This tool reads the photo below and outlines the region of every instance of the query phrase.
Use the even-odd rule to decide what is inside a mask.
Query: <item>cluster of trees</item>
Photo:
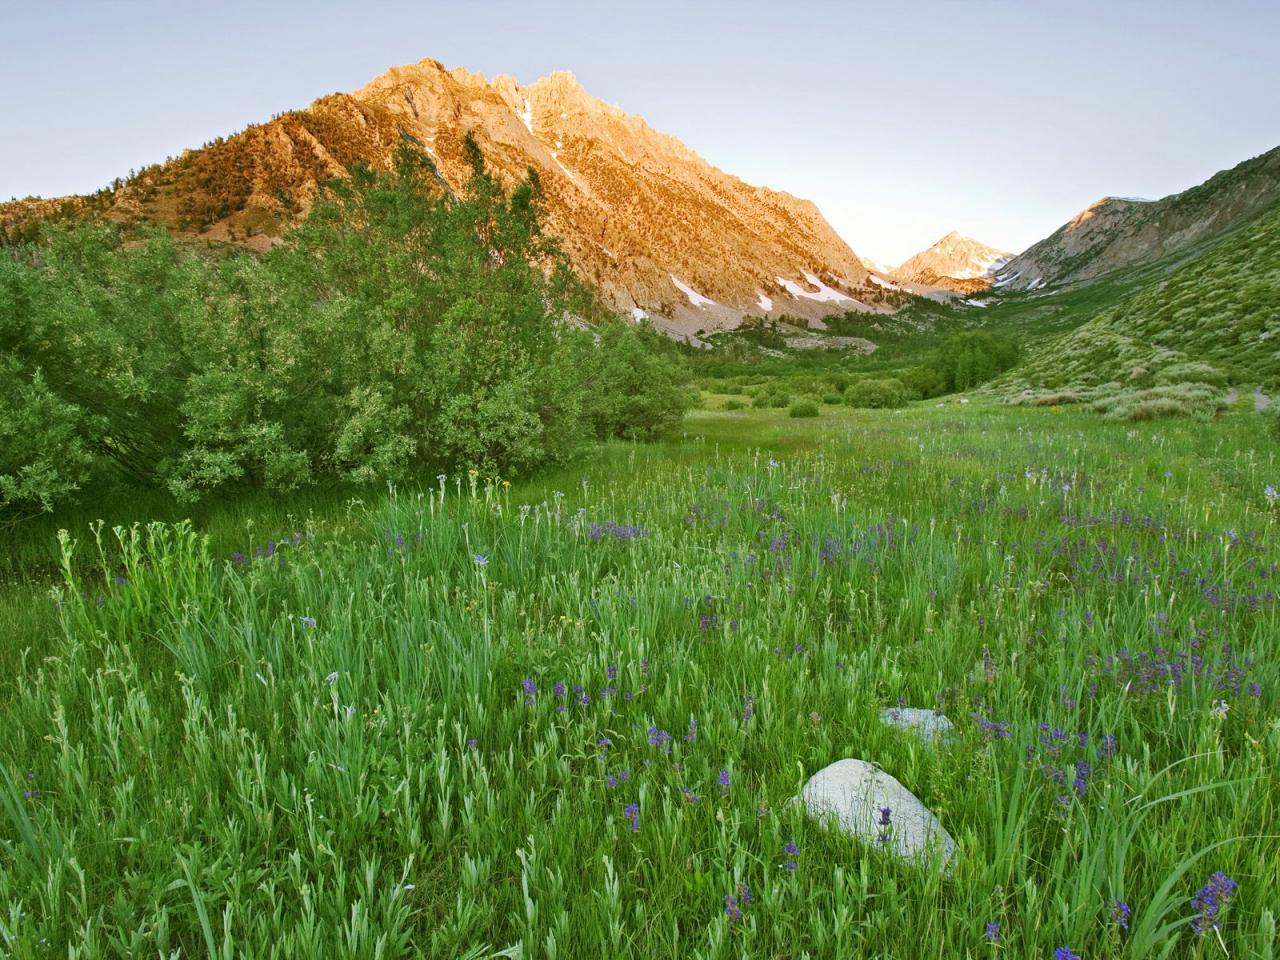
[[[813,356],[772,364],[756,361],[761,373],[705,378],[706,388],[714,393],[750,396],[752,405],[759,408],[788,408],[799,399],[818,405],[845,404],[861,408],[895,408],[914,401],[972,389],[1013,367],[1020,356],[1017,343],[986,331],[966,331],[947,336],[935,350],[922,354],[915,366],[880,366],[858,373],[826,363],[803,364]],[[710,369],[713,362],[695,356],[691,362]]]
[[[429,159],[406,143],[389,173],[359,169],[324,195],[305,222],[265,255],[236,252],[217,256],[182,246],[160,230],[130,238],[113,226],[84,225],[47,231],[39,243],[0,250],[0,516],[49,510],[93,484],[118,479],[165,487],[184,499],[242,485],[289,489],[318,481],[371,483],[464,466],[513,473],[571,458],[598,437],[656,437],[678,421],[693,398],[677,359],[654,332],[601,317],[539,226],[540,189],[535,173],[509,194],[486,170],[478,149],[470,143],[473,176],[457,195],[443,188]]]
[[[871,408],[904,406],[910,400],[926,399],[970,390],[994,378],[1013,367],[1019,359],[1020,351],[1016,342],[985,331],[967,331],[949,335],[924,363],[862,380],[851,385],[845,393],[845,401],[854,406]]]

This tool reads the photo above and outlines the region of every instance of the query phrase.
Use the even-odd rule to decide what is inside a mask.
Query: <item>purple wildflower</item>
[[[1129,920],[1131,913],[1131,908],[1127,903],[1118,899],[1113,899],[1111,906],[1111,911],[1109,919],[1110,923],[1123,929],[1128,930],[1129,926]]]
[[[1114,756],[1116,748],[1116,738],[1114,734],[1107,734],[1102,737],[1098,752],[1098,760],[1108,760]]]
[[[531,678],[525,678],[522,683],[525,699],[524,701],[526,705],[531,706],[535,704],[537,688],[535,681]]]
[[[731,781],[729,772],[727,768],[722,768],[718,775],[717,782],[722,794],[727,794],[729,790]]]
[[[1090,765],[1082,759],[1075,762],[1075,777],[1072,782],[1072,785],[1078,798],[1083,798],[1086,794],[1089,777],[1091,773]]]
[[[1054,960],[1081,960],[1081,957],[1074,952],[1071,948],[1063,946],[1055,949],[1054,956]]]
[[[799,849],[793,838],[784,847],[784,853],[789,857],[782,865],[783,869],[793,872],[797,869],[798,865],[797,858],[799,853]]]
[[[876,842],[880,844],[887,844],[891,836],[889,830],[891,823],[891,807],[880,808],[880,814],[878,824],[881,829]]]
[[[624,816],[630,820],[630,828],[632,832],[638,832],[639,828],[640,810],[639,805],[633,802],[624,807]]]
[[[1238,886],[1236,882],[1228,878],[1222,871],[1218,871],[1208,878],[1207,884],[1197,892],[1190,905],[1198,912],[1191,923],[1195,933],[1202,936],[1211,929],[1216,930],[1220,925],[1220,914],[1228,905]]]
[[[731,894],[726,896],[724,902],[724,912],[731,925],[742,918],[742,911],[735,896]]]
[[[1000,943],[1002,939],[1001,934],[1001,924],[997,921],[991,921],[986,924],[984,935],[985,939],[991,943],[996,944]]]
[[[650,746],[660,746],[669,752],[670,748],[671,734],[667,731],[661,729],[656,726],[650,726],[648,733],[648,738]]]
[[[300,617],[300,621],[306,628],[316,628],[317,622],[315,618],[307,616]]]
[[[1006,723],[988,720],[980,714],[975,712],[972,717],[982,731],[985,739],[989,742],[993,742],[997,740],[1010,738],[1012,734]]]

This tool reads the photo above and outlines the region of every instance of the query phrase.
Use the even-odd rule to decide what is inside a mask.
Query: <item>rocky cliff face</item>
[[[735,325],[745,313],[814,317],[866,306],[857,298],[870,295],[866,269],[810,202],[779,192],[750,185],[711,166],[673,137],[656,132],[642,119],[589,95],[570,73],[555,73],[524,88],[508,76],[487,79],[460,69],[448,71],[432,60],[391,70],[355,93],[355,99],[381,107],[424,142],[450,181],[463,177],[462,136],[472,129],[492,166],[514,179],[532,164],[538,171],[547,194],[547,227],[561,240],[581,274],[616,308],[651,315],[656,321],[683,330]]]
[[[1218,174],[1199,186],[1155,201],[1110,197],[1095,202],[1050,236],[1010,260],[997,273],[993,287],[1005,289],[1037,289],[1041,287],[1089,281],[1115,269],[1149,263],[1196,248],[1280,204],[1280,147]]]
[[[967,294],[980,291],[990,286],[993,272],[1001,267],[1012,255],[952,231],[942,238],[930,248],[912,257],[892,272],[894,278],[906,283],[913,283]]]
[[[310,206],[319,184],[359,162],[385,168],[405,133],[428,153],[452,189],[466,182],[465,135],[473,133],[491,169],[510,184],[537,169],[546,195],[546,228],[562,242],[578,272],[614,308],[682,333],[736,326],[746,314],[814,318],[849,310],[881,309],[881,287],[869,282],[867,269],[809,201],[742,181],[711,166],[675,138],[652,130],[644,120],[589,95],[570,73],[555,73],[524,88],[506,75],[491,79],[428,60],[392,69],[352,94],[337,94],[156,166],[84,203],[114,218],[156,221],[209,239],[265,247]],[[0,209],[0,224],[22,220],[21,208]]]

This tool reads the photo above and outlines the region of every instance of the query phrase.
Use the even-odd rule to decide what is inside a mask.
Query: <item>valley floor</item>
[[[66,562],[73,580],[47,597],[53,558],[30,546],[37,577],[0,595],[1,676],[0,938],[6,955],[342,957],[920,957],[1193,956],[1274,957],[1280,868],[1280,705],[1276,651],[1280,464],[1244,396],[1235,411],[1212,422],[1110,423],[1084,411],[928,404],[885,413],[826,407],[818,419],[790,420],[783,411],[696,411],[666,444],[610,444],[580,469],[511,484],[467,474],[396,494],[210,509],[198,520],[209,541],[183,524],[102,533],[103,554],[79,521]],[[822,827],[790,801],[815,771],[850,756],[875,762],[916,794],[957,841],[949,874]],[[879,719],[894,704],[938,709],[956,725],[954,738],[935,750]]]

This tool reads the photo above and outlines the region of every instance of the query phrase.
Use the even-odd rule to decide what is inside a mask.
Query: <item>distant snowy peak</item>
[[[914,256],[893,271],[892,275],[896,280],[947,289],[961,293],[974,293],[990,287],[992,275],[1011,259],[1012,254],[984,244],[953,231],[940,239],[928,249]]]

